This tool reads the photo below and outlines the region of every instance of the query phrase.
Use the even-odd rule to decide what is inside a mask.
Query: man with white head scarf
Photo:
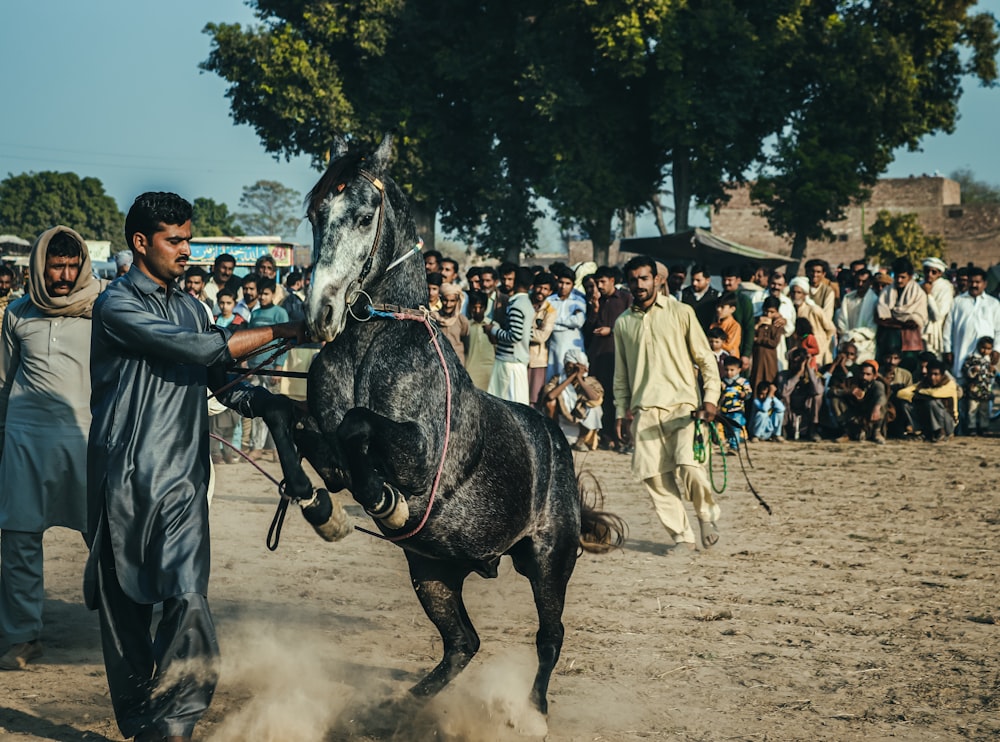
[[[954,288],[949,280],[944,276],[948,266],[940,258],[931,257],[924,260],[922,264],[925,276],[925,281],[922,286],[927,296],[928,321],[924,329],[923,338],[927,349],[939,356],[943,353],[943,326],[946,318],[951,311],[954,300]]]
[[[589,361],[583,349],[572,348],[564,354],[562,371],[558,377],[553,377],[544,387],[541,395],[548,415],[557,421],[575,451],[595,450],[598,443],[598,431],[601,427],[603,418],[602,404],[604,397],[604,388],[597,379],[588,375]]]
[[[59,225],[41,234],[31,251],[28,294],[10,304],[4,317],[0,348],[0,482],[0,630],[11,647],[0,659],[1,670],[19,670],[41,655],[42,610],[44,601],[43,538],[45,530],[56,525],[84,532],[87,524],[87,442],[91,419],[90,351],[92,305],[107,282],[94,278],[86,242],[73,230]]]
[[[789,282],[789,296],[796,309],[796,317],[807,319],[811,326],[819,348],[819,354],[816,359],[818,365],[823,365],[832,361],[831,340],[836,334],[836,329],[831,320],[827,318],[824,312],[809,296],[810,284],[808,279],[798,275]]]

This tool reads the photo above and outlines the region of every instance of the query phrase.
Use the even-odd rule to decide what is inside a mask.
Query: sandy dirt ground
[[[941,444],[757,444],[751,479],[774,510],[770,517],[757,505],[738,473],[729,472],[719,546],[703,553],[672,550],[641,488],[630,479],[625,456],[599,451],[577,461],[602,479],[608,508],[625,517],[631,530],[628,545],[614,554],[581,557],[569,589],[564,649],[551,684],[548,725],[525,704],[535,666],[533,643],[536,622],[528,584],[504,559],[498,580],[468,579],[465,598],[482,640],[482,650],[462,676],[425,707],[410,705],[406,690],[440,658],[440,638],[418,607],[399,548],[357,532],[336,545],[319,541],[296,511],[289,513],[279,550],[271,554],[263,545],[276,500],[272,485],[246,465],[221,466],[212,514],[214,567],[211,594],[223,655],[222,675],[213,706],[197,730],[195,739],[228,742],[238,740],[552,740],[983,740],[1000,738],[1000,610],[996,532],[1000,526],[996,439],[960,439]],[[45,656],[26,671],[0,674],[0,738],[19,740],[119,740],[102,668],[97,617],[82,606],[80,584],[85,551],[79,535],[56,528],[46,535]],[[348,509],[358,524],[367,523],[352,500]]]

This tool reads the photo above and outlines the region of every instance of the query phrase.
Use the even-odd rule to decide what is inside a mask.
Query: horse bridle
[[[363,295],[367,296],[363,290],[363,284],[373,265],[374,258],[379,245],[384,224],[385,204],[385,187],[383,181],[370,172],[359,168],[357,172],[368,181],[377,191],[380,197],[378,218],[375,235],[371,249],[366,259],[356,283],[356,288],[352,291],[348,292],[345,299],[349,308]]]

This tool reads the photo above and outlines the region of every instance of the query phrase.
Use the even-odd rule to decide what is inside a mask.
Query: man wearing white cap
[[[823,365],[832,361],[831,340],[836,334],[836,328],[824,312],[809,296],[810,284],[808,279],[799,275],[789,282],[789,295],[796,309],[797,317],[808,319],[820,350],[816,360],[819,365]]]
[[[923,337],[927,349],[940,357],[943,351],[943,326],[946,318],[950,312],[954,301],[954,289],[950,281],[943,276],[948,266],[939,258],[932,257],[925,259],[922,263],[925,275],[925,281],[922,286],[928,297],[928,310],[929,320],[924,330]]]

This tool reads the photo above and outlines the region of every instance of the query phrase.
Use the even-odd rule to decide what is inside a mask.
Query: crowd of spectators
[[[728,266],[716,277],[706,265],[661,267],[663,293],[691,307],[714,352],[724,387],[719,410],[742,431],[725,436],[724,448],[735,454],[745,436],[755,441],[869,441],[880,445],[890,438],[937,442],[955,435],[988,435],[998,358],[993,342],[1000,330],[1000,302],[986,292],[986,270],[972,265],[952,271],[938,258],[929,258],[918,268],[903,258],[884,268],[873,268],[860,259],[834,272],[820,259],[806,261],[804,275],[791,277],[752,263]],[[440,269],[445,259],[432,251],[425,262],[430,292],[451,297],[435,313],[448,339],[464,361],[476,386],[503,397],[528,404],[558,420],[575,450],[609,449],[630,452],[614,432],[614,323],[632,302],[619,268],[589,264],[573,268],[561,262],[529,268],[508,264],[470,268],[463,281],[454,265],[445,276]]]

